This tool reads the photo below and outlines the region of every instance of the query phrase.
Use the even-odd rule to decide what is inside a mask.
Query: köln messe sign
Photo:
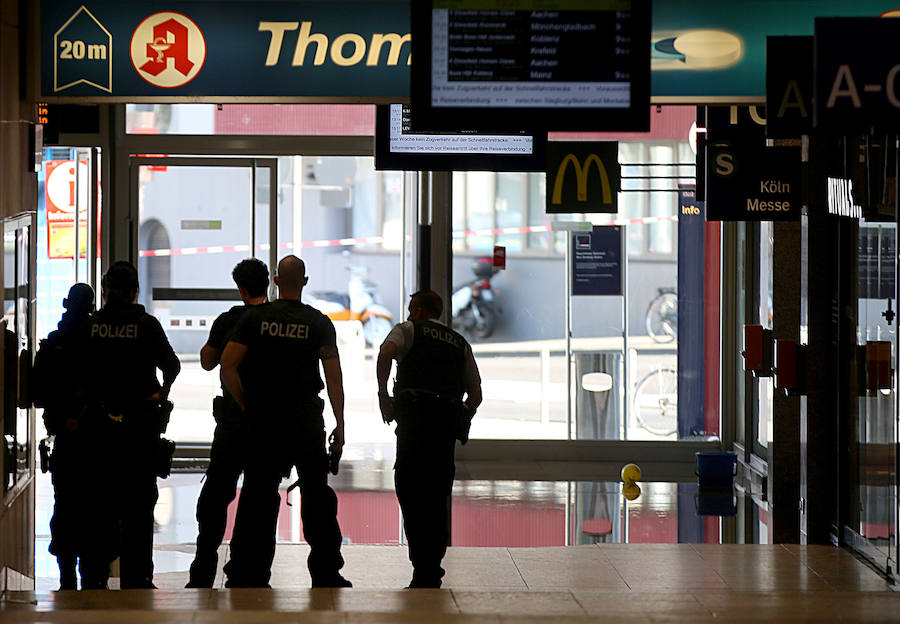
[[[360,99],[371,101],[408,96],[409,84],[410,40],[408,3],[395,1],[347,2],[220,2],[183,1],[167,4],[143,0],[46,0],[41,3],[41,95],[43,99],[65,98],[139,101],[204,99],[227,101],[229,97],[275,101],[279,98]]]

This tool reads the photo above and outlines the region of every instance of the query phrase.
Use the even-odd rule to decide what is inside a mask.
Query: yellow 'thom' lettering
[[[337,66],[351,66],[359,64],[364,58],[366,66],[377,66],[381,60],[383,49],[387,43],[388,51],[385,65],[392,66],[398,65],[404,44],[410,44],[411,34],[385,33],[373,33],[369,42],[361,35],[356,33],[344,33],[330,41],[326,34],[312,32],[312,23],[308,21],[300,22],[292,21],[288,22],[260,21],[258,25],[258,31],[272,33],[266,55],[265,66],[272,66],[278,63],[287,32],[298,31],[291,63],[294,66],[302,66],[306,62],[310,46],[313,45],[312,64],[316,66],[323,65],[328,55]],[[410,64],[409,54],[406,65]]]

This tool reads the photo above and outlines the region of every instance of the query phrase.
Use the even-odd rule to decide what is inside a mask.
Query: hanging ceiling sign
[[[706,201],[706,221],[775,221],[796,220],[800,218],[802,196],[801,159],[800,149],[792,147],[766,147],[763,140],[751,134],[720,132],[714,134],[710,131],[707,144]]]
[[[769,37],[767,41],[766,106],[767,114],[765,131],[768,138],[797,138],[811,132],[813,108],[814,37]]]
[[[562,142],[550,141],[547,146],[546,210],[547,214],[560,213],[617,213],[617,196],[620,185],[620,169],[618,161],[618,142]]]
[[[651,46],[651,95],[654,103],[734,103],[763,102],[766,97],[766,38],[771,35],[813,35],[815,18],[844,16],[877,17],[900,6],[896,0],[736,0],[713,2],[706,0],[658,0],[653,3]],[[851,42],[849,38],[837,44],[842,49]]]
[[[41,3],[41,98],[104,101],[258,101],[349,100],[356,102],[394,100],[407,97],[409,89],[409,3],[392,1],[294,2],[217,2],[183,1],[168,3],[144,0],[46,0]]]
[[[815,126],[819,129],[837,134],[867,133],[873,130],[896,132],[900,127],[900,53],[897,46],[900,35],[900,20],[867,18],[816,19],[815,28]]]
[[[238,0],[226,2],[133,0],[41,0],[40,11],[40,100],[156,102],[313,101],[397,102],[409,99],[410,3],[405,0],[266,1]],[[655,0],[652,6],[651,55],[651,95],[653,103],[682,103],[763,102],[766,94],[766,37],[770,35],[812,35],[816,16],[876,16],[899,7],[897,0],[738,0],[723,3],[706,0]]]

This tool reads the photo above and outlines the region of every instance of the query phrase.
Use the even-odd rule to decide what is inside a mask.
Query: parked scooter
[[[314,291],[309,293],[307,302],[321,311],[334,321],[358,320],[362,323],[363,333],[367,344],[378,347],[390,331],[394,323],[392,314],[381,302],[377,292],[377,285],[367,278],[369,268],[362,266],[347,266],[351,276],[348,281],[348,290],[346,294],[333,291]]]
[[[485,339],[491,336],[495,329],[498,316],[502,311],[495,301],[496,291],[492,288],[490,280],[497,271],[493,266],[493,259],[489,257],[479,257],[472,264],[472,270],[477,279],[456,288],[451,296],[451,303],[453,327],[464,334],[480,339]]]

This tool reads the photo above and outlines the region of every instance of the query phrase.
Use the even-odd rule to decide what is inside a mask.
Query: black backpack
[[[32,401],[36,407],[46,408],[61,405],[72,406],[81,393],[78,383],[73,382],[73,375],[79,375],[83,363],[78,364],[78,354],[73,352],[75,346],[72,341],[63,339],[57,332],[53,332],[46,338],[41,340],[32,367],[30,383],[30,394]]]

